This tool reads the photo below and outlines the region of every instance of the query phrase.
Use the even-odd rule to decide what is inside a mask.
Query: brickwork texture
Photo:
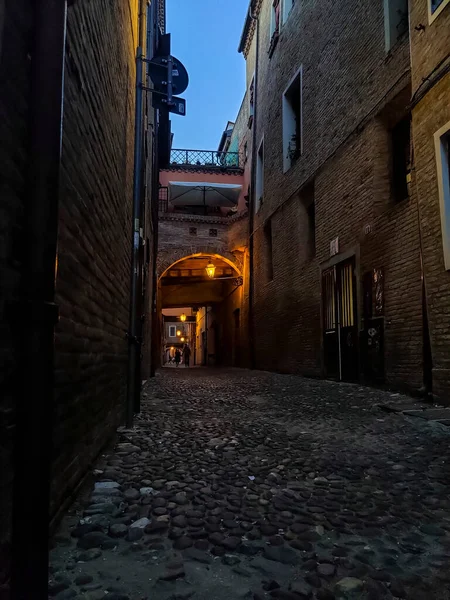
[[[62,181],[58,251],[57,302],[60,306],[60,318],[56,334],[56,404],[51,508],[53,516],[70,496],[122,418],[125,404],[129,299],[134,126],[135,50],[137,43],[137,3],[132,0],[121,0],[114,3],[101,0],[95,3],[84,1],[74,3],[68,14],[63,137]]]
[[[392,385],[416,389],[422,385],[422,320],[420,254],[416,194],[410,184],[408,198],[400,202],[394,200],[392,185],[392,151],[389,132],[398,120],[405,116],[410,96],[410,66],[408,37],[404,37],[387,54],[385,48],[383,3],[369,1],[336,3],[296,2],[280,33],[278,43],[271,57],[268,52],[271,2],[264,0],[259,17],[260,38],[257,93],[256,144],[264,137],[264,202],[255,217],[254,320],[257,367],[315,375],[323,374],[321,310],[321,272],[330,261],[330,241],[339,237],[339,253],[343,256],[354,256],[356,261],[357,309],[358,329],[362,331],[362,277],[368,270],[383,269],[385,280],[384,326],[385,330],[385,379]],[[300,68],[302,75],[302,155],[283,173],[282,95]],[[314,181],[315,240],[311,239],[311,224],[307,209],[309,200],[303,197],[304,187]],[[257,36],[253,36],[248,55],[247,82],[252,77]],[[272,237],[271,251],[268,233],[269,223]]]

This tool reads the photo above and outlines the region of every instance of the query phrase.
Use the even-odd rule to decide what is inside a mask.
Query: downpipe
[[[134,167],[132,215],[131,245],[130,294],[129,326],[127,335],[129,344],[128,363],[126,419],[127,428],[132,426],[135,412],[139,412],[140,406],[140,366],[142,341],[141,336],[141,316],[139,312],[141,285],[140,273],[142,268],[140,251],[141,243],[140,231],[142,226],[142,209],[141,205],[143,172],[143,108],[144,96],[142,88],[143,82],[145,15],[146,17],[145,0],[138,0],[139,26],[139,45],[136,51],[136,77]]]

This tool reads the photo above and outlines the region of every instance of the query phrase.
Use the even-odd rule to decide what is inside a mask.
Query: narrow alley
[[[288,599],[314,598],[318,600],[406,598],[443,600],[450,597],[450,470],[449,455],[450,429],[443,423],[387,412],[382,406],[412,401],[407,397],[356,385],[239,369],[163,369],[143,387],[142,410],[132,429],[120,428],[116,446],[104,453],[84,491],[62,522],[51,551],[50,597],[83,600],[166,600],[170,599],[221,600],[277,598]]]

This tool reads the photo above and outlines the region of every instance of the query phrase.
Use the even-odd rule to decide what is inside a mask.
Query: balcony
[[[244,168],[244,157],[238,152],[198,150],[178,149],[172,149],[170,157],[169,170],[212,171],[216,171],[221,172],[241,170]]]

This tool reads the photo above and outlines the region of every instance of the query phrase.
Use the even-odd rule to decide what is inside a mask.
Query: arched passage
[[[169,260],[167,256],[162,258],[159,263],[158,307],[161,315],[161,362],[166,365],[177,351],[182,351],[187,343],[191,352],[191,365],[214,366],[241,366],[242,342],[246,337],[242,330],[243,285],[244,281],[243,265],[238,263],[235,254],[199,251],[185,256],[172,255]],[[208,275],[206,266],[214,265],[214,277]]]

